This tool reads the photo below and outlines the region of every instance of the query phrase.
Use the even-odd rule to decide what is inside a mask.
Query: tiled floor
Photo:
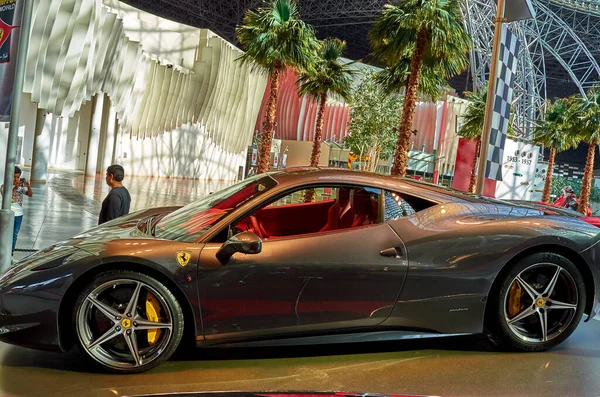
[[[54,194],[48,184],[32,184],[33,198],[24,197],[24,217],[20,233],[17,242],[17,251],[14,256],[18,258],[27,254],[21,250],[40,249],[59,241],[66,239],[85,229],[92,227],[97,221],[96,217],[86,212],[76,203],[71,203]],[[24,177],[29,178],[28,172],[24,171]]]
[[[64,355],[30,350],[0,343],[0,397],[27,396],[127,396],[156,393],[228,390],[255,391],[311,390],[320,391],[348,391],[378,393],[410,393],[422,395],[459,396],[600,396],[600,320],[582,324],[566,343],[546,353],[513,353],[496,350],[481,337],[461,337],[362,344],[312,347],[259,349],[211,349],[188,352],[173,359],[150,372],[138,375],[120,376],[96,373],[76,350]],[[25,203],[26,218],[18,244],[21,249],[40,248],[66,238],[96,224],[100,201],[108,191],[101,178],[86,178],[80,174],[54,173],[48,185],[35,185],[34,197]],[[194,181],[133,178],[125,181],[133,198],[132,209],[169,204],[185,204],[228,183],[199,183]]]

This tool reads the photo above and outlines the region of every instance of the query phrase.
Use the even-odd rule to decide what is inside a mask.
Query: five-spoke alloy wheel
[[[566,258],[552,253],[543,253],[529,256],[517,262],[503,279],[498,296],[494,297],[491,302],[492,326],[498,336],[510,345],[522,350],[541,351],[552,347],[564,341],[574,330],[581,319],[586,302],[585,287],[581,274],[573,263]]]
[[[133,373],[142,372],[154,367],[169,358],[176,349],[181,339],[183,330],[183,313],[177,300],[165,286],[156,280],[144,274],[127,271],[110,271],[102,274],[81,293],[75,307],[73,319],[76,333],[80,346],[96,363],[109,370],[121,373]]]

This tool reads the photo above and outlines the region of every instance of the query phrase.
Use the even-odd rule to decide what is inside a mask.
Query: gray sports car
[[[593,318],[598,308],[598,279],[599,229],[575,218],[566,218],[554,212],[461,193],[408,179],[342,170],[304,168],[258,175],[181,208],[159,208],[137,212],[95,228],[29,256],[0,277],[0,340],[33,348],[68,351],[74,344],[104,369],[121,373],[143,372],[168,359],[182,342],[194,341],[197,346],[309,344],[389,339],[429,335],[488,333],[511,347],[528,351],[542,351],[561,343],[575,330],[584,313]]]

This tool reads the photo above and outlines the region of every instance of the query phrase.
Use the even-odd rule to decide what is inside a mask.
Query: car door
[[[198,292],[202,315],[202,320],[205,338],[233,336],[237,334],[263,334],[275,329],[285,329],[298,325],[294,309],[299,294],[303,285],[303,280],[297,268],[277,259],[278,252],[268,243],[263,243],[262,253],[254,255],[236,254],[224,265],[217,258],[217,254],[224,243],[207,243],[200,256]]]
[[[310,227],[321,229],[309,232],[304,228],[270,224],[267,228],[284,234],[291,230],[304,230],[303,234],[264,236],[261,252],[254,255],[236,254],[224,265],[215,258],[223,243],[208,243],[200,258],[199,296],[203,314],[203,324],[207,338],[236,334],[265,334],[375,326],[388,317],[400,291],[408,267],[402,242],[396,233],[377,214],[370,221],[359,213],[354,213],[346,226],[344,218],[333,228],[331,219],[325,218],[317,225],[312,218],[307,221]],[[375,198],[375,212],[380,211],[381,190],[371,189],[369,195]],[[330,218],[342,198],[338,196],[331,204]],[[323,214],[321,202],[314,202],[315,214]],[[252,213],[259,219],[268,208],[260,208]],[[306,211],[305,204],[291,202],[301,211]],[[347,189],[365,191],[362,187],[344,187]],[[327,194],[319,194],[320,198],[331,199]],[[305,193],[291,192],[303,198]],[[331,187],[324,187],[322,192],[331,191]],[[357,198],[354,206],[359,207]]]

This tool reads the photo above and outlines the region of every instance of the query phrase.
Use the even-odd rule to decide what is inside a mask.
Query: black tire
[[[505,345],[518,350],[535,352],[547,350],[565,341],[576,328],[581,320],[586,304],[586,294],[584,281],[578,269],[569,259],[554,253],[538,253],[526,257],[515,263],[500,281],[499,285],[491,295],[487,313],[487,326],[496,338]],[[531,299],[531,295],[518,281],[514,284],[518,275],[529,286],[534,288],[530,293],[537,292],[541,295],[551,284],[550,276],[556,277],[557,281],[550,297]],[[544,338],[543,316],[546,316],[546,338]],[[562,303],[568,303],[573,308],[561,309]],[[539,280],[550,279],[545,285]],[[536,331],[536,320],[538,323],[539,331]],[[515,288],[522,291],[515,294]],[[557,302],[553,310],[553,300]],[[517,303],[518,310],[514,310]],[[518,316],[523,316],[519,321]]]
[[[184,329],[184,316],[181,306],[171,291],[159,281],[145,274],[126,270],[112,270],[97,275],[92,282],[83,288],[76,301],[72,317],[72,325],[78,346],[89,360],[102,370],[113,373],[126,374],[145,372],[168,360],[177,349],[182,337]],[[106,328],[107,334],[115,326],[115,336],[110,340],[119,343],[119,338],[123,338],[122,343],[128,347],[131,355],[132,367],[121,367],[118,362],[111,366],[109,357],[103,362],[92,353],[84,344],[83,338],[90,333],[90,329],[95,325],[85,325],[95,322],[98,317],[97,313],[104,313],[87,298],[98,289],[111,283],[120,283],[117,287],[128,286],[122,281],[129,281],[134,285],[140,285],[140,297],[144,290],[149,294],[156,296],[163,309],[168,315],[165,325],[170,327],[160,331],[158,339],[162,338],[160,347],[155,348],[156,352],[152,355],[148,353],[149,362],[144,362],[143,350],[139,349],[140,341],[146,344],[147,340],[139,339],[139,334],[144,333],[148,339],[147,329],[135,331],[137,324],[131,316],[128,328],[120,327],[117,322],[127,321],[126,313],[122,312],[122,317],[118,321],[105,315],[104,321],[110,323],[112,320],[114,324]],[[133,333],[133,340],[139,353],[139,364],[134,357],[130,342],[126,339]],[[117,350],[105,349],[106,342],[98,345],[99,350],[106,351],[109,356],[113,352],[118,359],[118,354],[128,354],[123,351],[115,353]],[[139,304],[140,298],[138,297],[133,313],[147,310]],[[107,305],[119,313],[121,305],[114,307],[115,303]],[[149,320],[147,312],[144,317],[138,317],[138,321]],[[106,331],[102,330],[91,339],[101,339],[97,337]],[[98,297],[110,292],[110,288],[106,288]],[[122,329],[123,334],[117,333],[116,328]],[[152,345],[145,348],[152,350]],[[130,298],[129,305],[134,300]]]

